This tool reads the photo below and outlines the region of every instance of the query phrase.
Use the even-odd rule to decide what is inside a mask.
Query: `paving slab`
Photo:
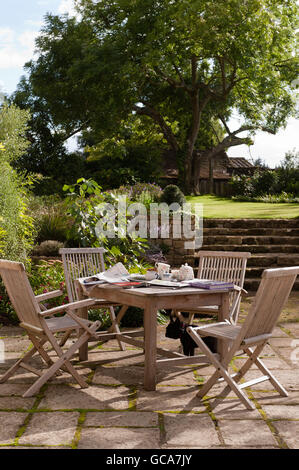
[[[287,445],[289,449],[298,449],[299,447],[299,421],[290,421],[285,420],[281,421],[276,421],[274,424],[276,429]]]
[[[86,429],[82,429],[78,449],[160,449],[160,433],[159,429],[130,429],[132,428],[125,429],[121,428],[113,429],[93,429],[90,428]]]
[[[261,420],[262,418],[261,413],[256,409],[249,411],[242,405],[238,399],[233,399],[229,400],[222,400],[218,402],[216,408],[212,408],[212,412],[216,420],[223,419],[241,420],[244,419],[257,419]]]
[[[287,397],[281,396],[278,392],[274,391],[268,392],[262,392],[254,391],[251,393],[263,409],[265,405],[299,405],[299,392],[297,391],[290,391],[288,396]]]
[[[244,447],[245,446],[254,448],[258,446],[275,446],[277,443],[268,425],[264,421],[241,419],[239,420],[219,420],[218,425],[225,444],[232,446]]]
[[[137,394],[136,405],[136,410],[166,411],[206,411],[206,407],[195,394],[199,391],[197,386],[189,387],[174,387],[160,386],[154,391],[147,391],[143,389],[138,390]]]
[[[13,410],[24,409],[30,409],[32,408],[35,401],[35,397],[31,398],[25,398],[13,396],[9,397],[0,397],[0,410],[5,410],[9,409]]]
[[[191,444],[197,448],[205,448],[209,446],[221,445],[215,426],[211,417],[207,414],[186,414],[182,415],[173,413],[174,414],[164,414],[165,442],[166,445],[176,446],[178,448]]]
[[[44,395],[39,405],[39,409],[50,409],[55,410],[64,409],[97,409],[101,410],[108,409],[127,409],[129,406],[129,390],[125,387],[109,387],[95,386],[82,389],[78,386],[64,385],[48,385]]]
[[[12,444],[16,437],[18,431],[23,425],[26,418],[27,414],[18,412],[11,411],[9,412],[0,412],[0,424],[1,422],[0,431],[0,445],[5,444]]]
[[[28,444],[40,446],[43,445],[55,445],[53,446],[62,445],[71,445],[74,438],[78,421],[79,413],[73,412],[69,413],[65,412],[52,412],[48,413],[35,413],[28,424],[24,433],[19,440],[20,445]]]
[[[117,412],[112,412],[89,412],[86,414],[86,418],[84,422],[84,426],[103,427],[158,427],[158,413],[152,412],[123,411]]]
[[[263,411],[268,415],[266,416],[270,419],[281,419],[298,420],[299,422],[299,404],[289,405],[282,404],[280,405],[263,405]]]

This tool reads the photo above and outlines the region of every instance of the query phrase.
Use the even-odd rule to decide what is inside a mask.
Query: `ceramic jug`
[[[155,265],[155,266],[157,270],[158,275],[160,279],[163,279],[163,274],[171,272],[170,271],[170,265],[165,263],[160,263],[156,262]]]

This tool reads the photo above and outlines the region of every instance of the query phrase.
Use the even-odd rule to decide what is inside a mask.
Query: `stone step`
[[[226,245],[279,245],[299,245],[299,237],[291,236],[232,236],[234,235],[206,236],[204,234],[203,240],[205,245],[217,245],[221,244]]]
[[[260,283],[261,279],[260,277],[256,278],[245,278],[244,286],[244,290],[245,289],[250,292],[251,291],[255,291],[257,290]],[[294,284],[292,290],[299,291],[299,282],[298,277]]]
[[[248,259],[247,264],[248,267],[282,267],[299,265],[299,254],[277,253],[253,253],[250,259]]]
[[[207,227],[203,226],[203,233],[204,237],[209,236],[219,236],[223,235],[230,236],[244,236],[242,237],[251,236],[284,236],[299,237],[299,228],[271,228],[267,227],[251,228],[231,228]]]
[[[208,228],[216,227],[217,228],[242,228],[246,229],[251,228],[295,228],[299,229],[299,219],[236,219],[213,219],[203,218],[203,227]]]
[[[204,244],[201,249],[209,251],[234,251],[239,252],[241,251],[255,253],[292,253],[296,254],[299,253],[299,245],[245,245],[247,244],[241,245],[228,245],[224,244],[217,245],[211,244],[213,245]]]
[[[299,266],[299,254],[279,253],[252,253],[251,257],[248,259],[247,264],[248,267],[281,267],[297,265]],[[193,257],[198,258],[198,253]],[[198,259],[197,262],[198,264]]]

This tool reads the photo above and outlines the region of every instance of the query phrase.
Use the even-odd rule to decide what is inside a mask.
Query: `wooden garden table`
[[[207,363],[208,359],[204,355],[187,357],[182,354],[157,347],[157,310],[162,309],[176,309],[182,311],[187,311],[200,306],[219,305],[218,322],[229,318],[229,294],[230,290],[226,289],[214,291],[188,287],[174,289],[172,288],[152,287],[124,288],[108,284],[99,285],[88,288],[76,280],[79,298],[82,299],[87,297],[104,299],[112,303],[117,303],[123,305],[116,319],[116,328],[128,305],[144,309],[143,330],[122,333],[118,332],[105,333],[98,337],[109,339],[118,337],[122,342],[131,344],[144,349],[145,358],[144,367],[144,389],[149,390],[156,390],[156,375],[157,365]],[[87,343],[80,350],[79,358],[83,361],[88,359]],[[221,357],[225,352],[222,342],[218,341],[218,353]],[[88,312],[86,308],[78,311],[78,315],[87,319]],[[137,336],[144,336],[144,341],[136,340]],[[165,357],[157,360],[157,353]]]

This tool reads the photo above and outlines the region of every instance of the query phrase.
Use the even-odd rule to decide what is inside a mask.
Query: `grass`
[[[229,198],[225,198],[211,195],[204,195],[202,196],[187,196],[186,199],[188,203],[199,203],[203,204],[203,214],[204,218],[261,218],[268,219],[291,218],[299,218],[299,204],[293,203],[274,203],[252,202],[247,202],[235,201]]]

